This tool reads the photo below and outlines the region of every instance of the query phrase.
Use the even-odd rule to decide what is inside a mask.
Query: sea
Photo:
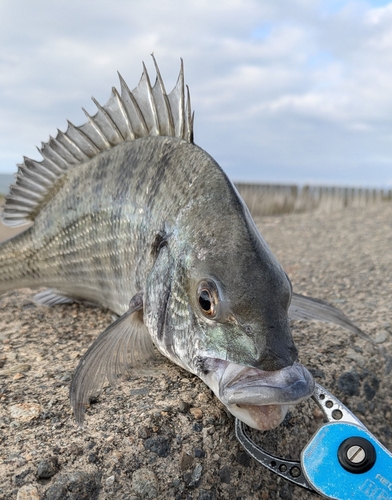
[[[8,192],[10,184],[14,183],[15,179],[14,175],[10,174],[0,174],[0,195],[6,195]]]

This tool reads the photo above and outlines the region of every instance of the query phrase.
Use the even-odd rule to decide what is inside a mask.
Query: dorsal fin
[[[83,109],[88,119],[86,123],[78,127],[69,122],[66,132],[59,131],[55,138],[50,137],[48,142],[43,144],[38,150],[43,158],[42,162],[27,158],[19,165],[15,183],[10,188],[2,215],[3,223],[8,226],[22,226],[32,221],[51,197],[53,191],[68,170],[123,142],[149,136],[164,136],[175,137],[193,143],[193,115],[191,109],[189,90],[185,93],[183,64],[182,60],[177,82],[171,93],[167,94],[156,60],[152,55],[157,74],[155,84],[151,85],[150,78],[144,64],[142,76],[137,87],[131,92],[120,74],[120,93],[113,87],[111,95],[107,103],[103,107],[93,98],[98,110],[92,117]]]

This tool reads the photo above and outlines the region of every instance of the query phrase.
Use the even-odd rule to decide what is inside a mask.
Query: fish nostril
[[[244,329],[245,333],[248,337],[253,337],[253,330],[251,326],[250,325],[246,325]]]

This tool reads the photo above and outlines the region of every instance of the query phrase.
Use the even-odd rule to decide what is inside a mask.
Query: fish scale
[[[33,223],[26,231],[0,246],[0,292],[24,286],[50,288],[35,296],[40,303],[53,304],[79,300],[96,303],[121,316],[99,336],[81,358],[71,385],[71,402],[78,422],[82,423],[85,408],[107,381],[114,382],[128,366],[146,363],[152,351],[152,345],[171,360],[202,379],[233,414],[250,425],[264,430],[276,426],[285,416],[288,406],[309,397],[313,393],[314,382],[309,372],[299,362],[289,326],[290,308],[297,317],[309,317],[334,322],[362,334],[343,314],[327,305],[292,293],[290,281],[259,232],[239,194],[217,163],[193,142],[193,118],[188,91],[186,98],[182,65],[176,86],[170,94],[166,93],[160,73],[154,59],[158,77],[153,87],[145,68],[138,86],[131,92],[121,77],[121,95],[114,89],[108,103],[102,106],[95,101],[98,112],[79,128],[69,123],[66,132],[60,132],[40,149],[43,158],[41,162],[26,158],[19,167],[16,182],[10,189],[2,216],[4,223],[14,227]]]

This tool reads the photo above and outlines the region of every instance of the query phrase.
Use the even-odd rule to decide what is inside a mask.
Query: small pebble
[[[143,426],[141,426],[138,431],[138,437],[142,439],[146,439],[150,437],[152,433],[150,428]]]
[[[376,394],[376,390],[372,387],[370,385],[368,382],[365,382],[363,387],[365,394],[367,400],[370,401],[374,398]]]
[[[194,458],[185,452],[182,452],[180,456],[180,468],[183,472],[184,471],[190,467],[193,464]]]
[[[180,400],[178,407],[179,407],[179,411],[183,413],[187,413],[189,411],[190,405],[190,404],[185,402],[182,400]]]
[[[194,450],[194,454],[195,458],[205,458],[205,451],[201,449],[197,448]]]
[[[239,464],[245,467],[249,467],[251,459],[251,457],[245,452],[240,452],[238,453],[237,454],[236,459]]]
[[[379,330],[373,338],[375,343],[379,344],[384,343],[387,339],[389,335],[387,334],[389,333],[384,330],[381,330],[380,332]]]
[[[324,418],[324,417],[323,413],[319,407],[315,407],[313,410],[312,414],[313,416],[316,420],[320,420]]]
[[[350,348],[346,350],[348,351],[347,352],[346,355],[348,359],[350,359],[356,362],[360,367],[364,367],[366,365],[366,361],[365,357],[361,354],[355,351],[354,349]]]
[[[216,498],[215,493],[212,491],[211,491],[200,489],[200,492],[198,498],[197,496],[197,500],[215,500]]]
[[[142,395],[147,395],[149,392],[149,388],[147,387],[141,387],[143,388],[139,388],[130,390],[130,394],[131,396]]]
[[[197,396],[197,400],[202,403],[208,403],[209,401],[209,396],[204,391]]]
[[[13,481],[16,486],[20,486],[23,485],[24,479],[32,472],[31,469],[26,469],[14,475],[13,480]]]
[[[29,364],[24,363],[20,364],[13,364],[8,367],[6,371],[8,375],[13,375],[17,373],[24,373],[28,372],[31,368],[31,365]]]
[[[230,483],[231,476],[231,472],[229,466],[224,466],[219,472],[219,474],[220,478],[223,483]]]
[[[90,463],[94,463],[97,462],[98,458],[96,454],[94,453],[90,453],[88,456],[88,460]]]
[[[313,377],[316,378],[324,379],[325,377],[325,372],[323,370],[314,368],[310,368],[309,370]]]
[[[105,482],[108,487],[113,485],[115,481],[115,475],[112,475],[107,478]]]
[[[43,408],[39,404],[31,403],[19,403],[21,404],[16,404],[9,407],[10,413],[12,418],[21,422],[28,422],[39,416]]]
[[[169,442],[167,438],[163,436],[158,436],[156,437],[152,437],[145,440],[143,444],[144,444],[145,448],[161,457],[168,457],[170,453],[170,446]]]
[[[188,485],[189,488],[196,488],[198,485],[201,478],[203,468],[201,464],[197,464],[191,475],[191,479]]]
[[[193,415],[195,419],[202,419],[203,415],[203,414],[200,408],[192,408],[189,410],[192,415]]]
[[[356,407],[357,412],[361,413],[363,415],[367,414],[366,413],[366,408],[363,402],[359,402],[357,405],[357,409]]]
[[[338,382],[338,386],[341,391],[345,394],[349,396],[358,396],[359,394],[360,379],[359,375],[355,372],[345,372],[339,377]]]
[[[35,486],[31,485],[25,485],[19,489],[17,493],[16,500],[40,500],[40,499],[37,488]]]
[[[58,472],[59,466],[58,461],[56,457],[50,457],[52,458],[45,459],[41,461],[38,465],[37,472],[37,474],[40,479],[44,479],[49,478],[53,476]]]
[[[79,471],[69,472],[70,473],[59,474],[56,479],[52,482],[45,495],[45,500],[97,500],[101,484],[101,477],[100,473],[91,473]]]
[[[158,485],[156,477],[153,471],[147,468],[141,468],[132,473],[132,487],[135,492],[143,499],[152,499],[157,498],[158,494]]]

